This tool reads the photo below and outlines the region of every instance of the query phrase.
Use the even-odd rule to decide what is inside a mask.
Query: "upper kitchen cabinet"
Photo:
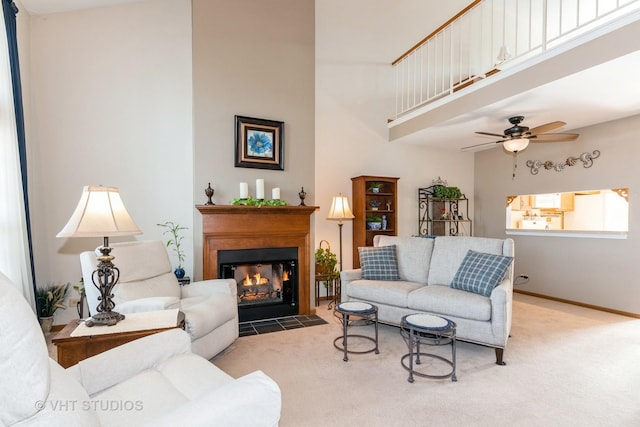
[[[518,196],[522,198],[529,198],[530,209],[553,209],[563,211],[570,211],[574,210],[574,201],[575,193],[551,193],[549,194],[542,194],[527,196]]]
[[[612,235],[616,238],[622,238],[628,230],[629,222],[629,188],[613,188],[607,189],[543,194],[507,196],[506,225],[507,230],[523,230],[568,231],[600,233],[599,237]]]

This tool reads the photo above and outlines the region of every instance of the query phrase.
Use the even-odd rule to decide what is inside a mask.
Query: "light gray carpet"
[[[457,382],[416,377],[414,384],[407,383],[407,372],[400,366],[400,357],[408,350],[396,327],[380,325],[380,354],[350,355],[349,362],[343,362],[341,353],[333,347],[333,339],[342,333],[340,324],[324,306],[317,307],[317,313],[330,323],[324,325],[240,338],[212,362],[236,378],[260,368],[280,385],[283,401],[281,427],[326,426],[640,426],[640,320],[517,294],[514,298],[512,335],[505,353],[506,366],[496,366],[493,349],[461,342],[457,346]],[[438,351],[450,351],[447,346]]]

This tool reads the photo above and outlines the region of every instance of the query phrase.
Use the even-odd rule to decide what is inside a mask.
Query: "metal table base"
[[[348,353],[357,354],[363,354],[373,352],[379,355],[378,340],[378,307],[372,304],[357,302],[347,302],[338,304],[334,311],[334,315],[341,321],[343,328],[343,332],[342,336],[336,337],[333,343],[335,348],[342,351],[344,355],[343,361],[348,362]],[[371,341],[375,346],[367,350],[348,350],[348,338],[359,338]],[[364,335],[348,333],[348,327],[353,326],[363,326],[373,324],[375,329],[375,333],[374,337]],[[337,343],[342,340],[341,344]]]
[[[408,382],[414,383],[414,375],[434,379],[443,379],[451,377],[451,381],[457,381],[456,372],[456,324],[448,319],[438,316],[434,316],[426,314],[411,314],[403,317],[400,332],[407,343],[410,352],[402,356],[401,361],[402,366],[409,372]],[[421,365],[421,356],[436,359],[450,366],[451,370],[447,374],[434,375],[416,371],[414,365],[414,359],[416,365]],[[438,355],[421,351],[421,345],[429,345],[434,346],[451,345],[452,356],[450,360]]]

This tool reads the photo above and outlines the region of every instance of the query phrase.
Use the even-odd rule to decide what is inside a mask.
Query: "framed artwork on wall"
[[[284,137],[284,122],[235,115],[235,167],[253,168],[279,170],[284,170],[284,149],[283,145]]]

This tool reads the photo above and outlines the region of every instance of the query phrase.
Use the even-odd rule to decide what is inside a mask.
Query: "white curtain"
[[[12,84],[6,32],[3,14],[0,13],[0,271],[6,275],[23,294],[34,310],[34,295],[30,267],[26,221],[18,146]]]

